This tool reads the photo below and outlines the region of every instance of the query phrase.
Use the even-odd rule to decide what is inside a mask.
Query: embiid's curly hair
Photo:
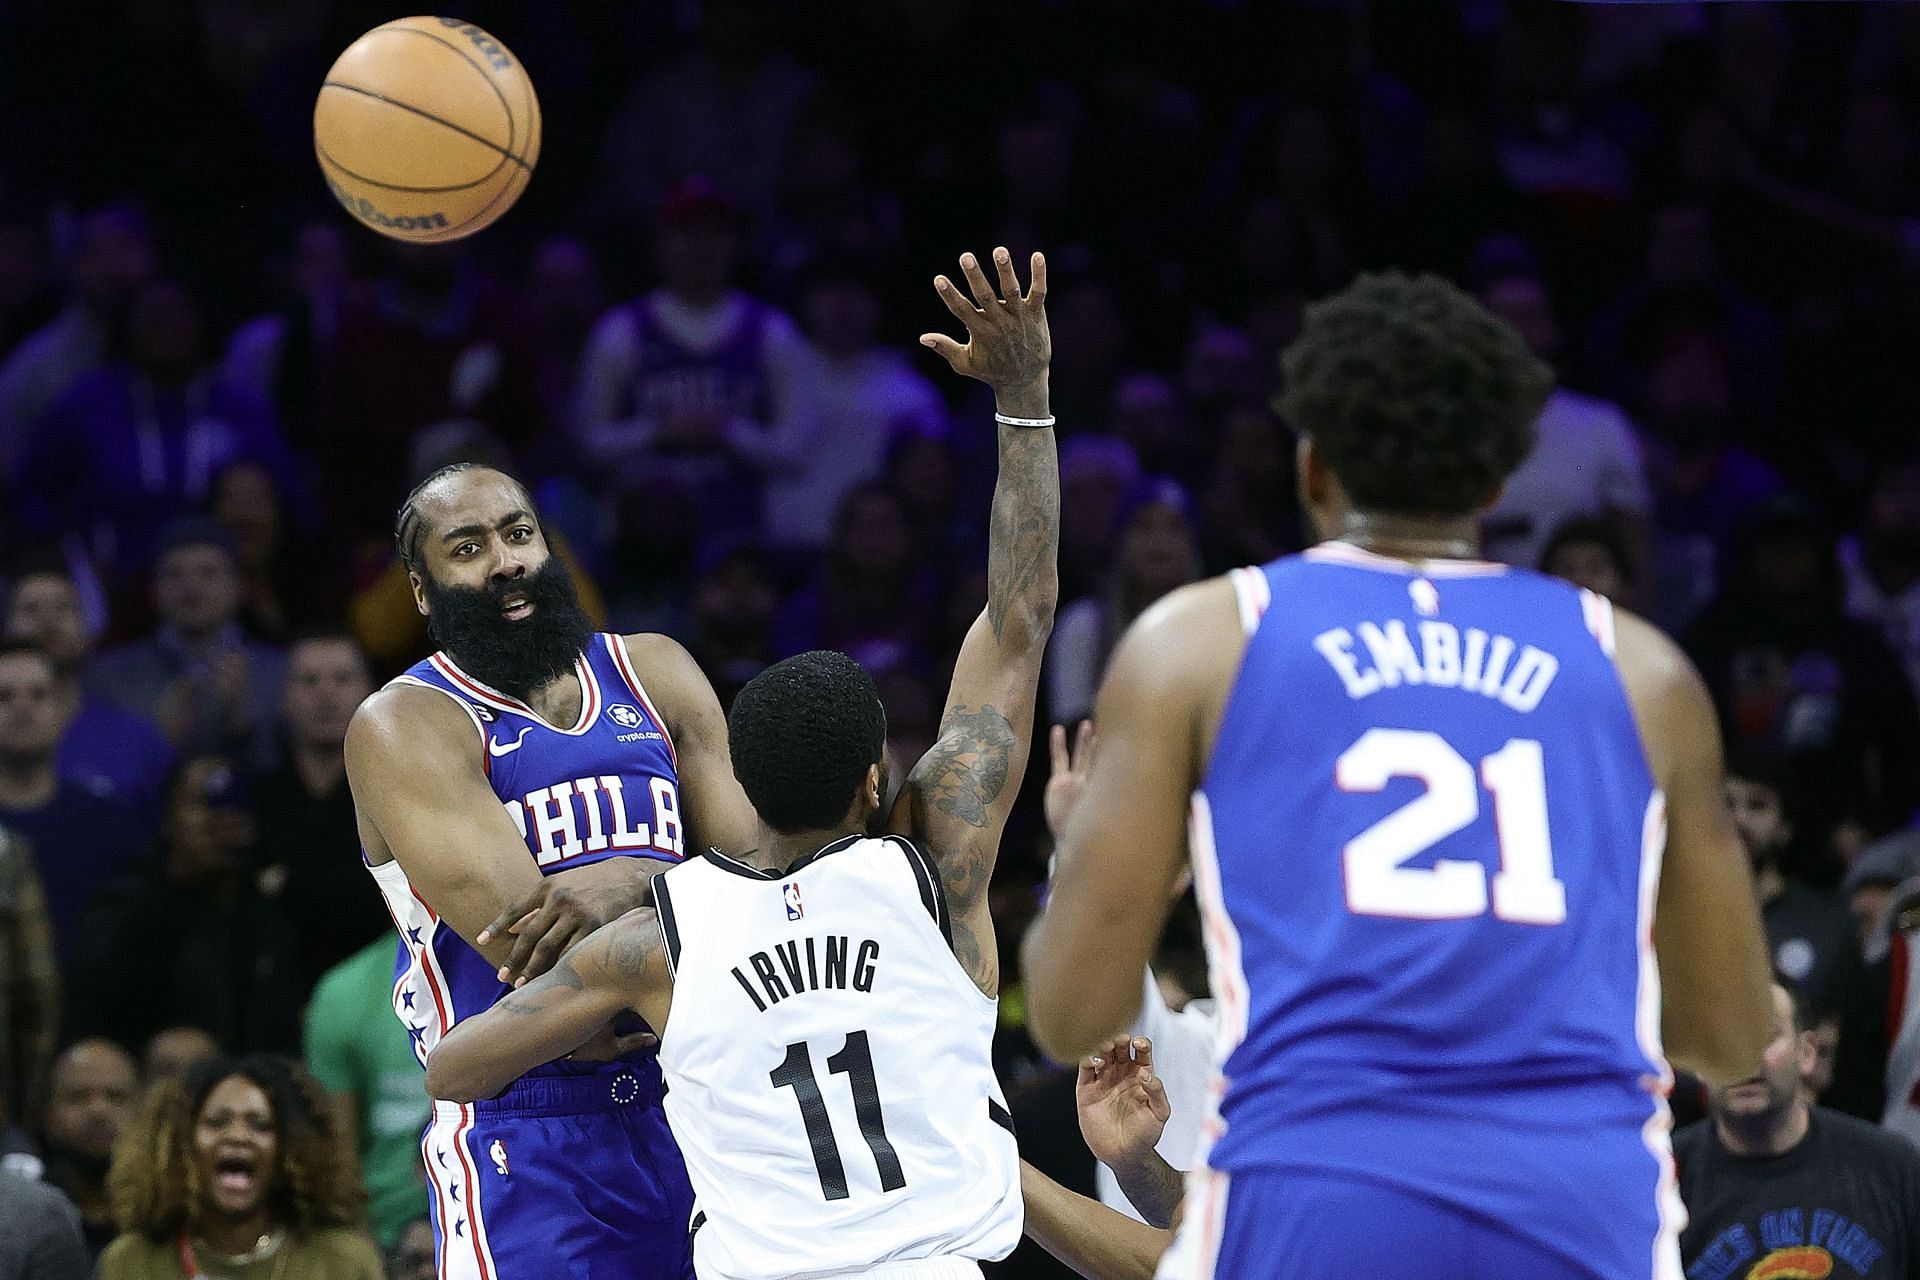
[[[194,1124],[208,1096],[220,1082],[237,1075],[258,1085],[270,1100],[277,1128],[279,1156],[268,1185],[267,1204],[274,1222],[303,1237],[327,1228],[357,1226],[364,1197],[324,1093],[298,1063],[281,1055],[255,1054],[237,1060],[217,1058],[194,1064],[181,1078],[157,1083],[147,1097],[140,1116],[116,1144],[108,1179],[109,1196],[118,1227],[158,1242],[170,1241],[196,1219],[206,1192],[194,1152]]]
[[[1281,356],[1285,387],[1275,406],[1290,423],[1311,438],[1358,508],[1392,514],[1457,516],[1484,505],[1533,448],[1535,421],[1554,379],[1551,370],[1531,353],[1515,330],[1462,290],[1435,276],[1389,272],[1362,275],[1344,291],[1308,307],[1302,334]]]

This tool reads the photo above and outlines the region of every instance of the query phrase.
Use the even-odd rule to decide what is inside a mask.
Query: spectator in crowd
[[[1909,828],[1868,845],[1847,869],[1842,888],[1863,946],[1870,946],[1884,930],[1888,910],[1897,891],[1909,882],[1920,878],[1920,829]]]
[[[599,265],[592,248],[575,237],[557,234],[540,243],[529,265],[524,293],[536,333],[539,392],[544,421],[556,441],[565,434],[572,420],[574,391],[579,375],[581,358],[593,326],[604,310],[604,292]]]
[[[1183,489],[1169,481],[1151,478],[1132,495],[1118,516],[1117,552],[1102,593],[1076,601],[1062,612],[1053,636],[1046,690],[1052,721],[1071,725],[1091,715],[1095,695],[1109,655],[1126,628],[1155,600],[1200,576],[1201,564],[1190,502]]]
[[[1792,768],[1781,758],[1751,748],[1733,751],[1727,763],[1726,790],[1729,810],[1751,861],[1773,967],[1794,994],[1818,1012],[1838,1007],[1845,986],[1855,978],[1860,946],[1851,914],[1836,892],[1810,884],[1796,873]]]
[[[1693,335],[1663,353],[1651,370],[1644,411],[1639,418],[1648,477],[1654,500],[1654,547],[1647,573],[1653,620],[1670,630],[1682,630],[1705,607],[1719,585],[1727,553],[1746,514],[1785,491],[1775,471],[1734,439],[1732,424],[1735,407],[1727,357],[1708,340]]]
[[[1132,449],[1143,470],[1151,474],[1170,476],[1185,483],[1195,478],[1191,473],[1195,430],[1179,387],[1168,377],[1153,372],[1129,371],[1118,379],[1106,417],[1107,430]],[[1196,339],[1196,347],[1207,340]]]
[[[1683,1262],[1690,1280],[1724,1280],[1751,1275],[1854,1275],[1873,1280],[1910,1276],[1920,1253],[1920,1154],[1905,1140],[1855,1118],[1809,1104],[1801,1081],[1813,1068],[1816,1051],[1804,1007],[1779,985],[1773,987],[1777,1032],[1757,1077],[1713,1091],[1710,1117],[1677,1134],[1673,1146],[1689,1222],[1680,1239]]]
[[[80,221],[71,257],[71,292],[68,304],[55,319],[20,342],[0,367],[0,462],[9,474],[16,474],[32,433],[55,403],[77,378],[102,365],[134,295],[149,281],[154,269],[153,247],[145,219],[129,206],[111,206],[94,210]]]
[[[1839,554],[1846,585],[1846,610],[1851,617],[1878,627],[1888,647],[1903,661],[1910,681],[1920,694],[1920,455],[1896,459],[1874,469],[1859,533],[1840,540]]]
[[[151,1084],[160,1080],[180,1078],[196,1063],[219,1056],[221,1051],[217,1040],[204,1029],[189,1025],[166,1027],[157,1032],[147,1041],[141,1056],[143,1079]]]
[[[358,1231],[360,1199],[348,1150],[343,1145],[322,1092],[295,1062],[275,1055],[257,1055],[235,1060],[216,1059],[198,1064],[182,1079],[157,1084],[117,1155],[111,1175],[112,1200],[122,1233],[100,1258],[99,1280],[194,1280],[202,1275],[275,1276],[282,1280],[383,1280],[379,1253]]]
[[[56,757],[58,773],[95,793],[108,795],[130,808],[150,811],[160,804],[162,786],[174,763],[172,748],[153,721],[87,694],[83,682],[93,655],[94,641],[83,614],[80,590],[64,560],[51,558],[27,564],[15,578],[6,616],[6,635],[37,644],[51,660],[54,668],[53,703],[56,720],[63,726]]]
[[[146,831],[139,814],[59,774],[56,759],[60,728],[55,700],[55,668],[47,653],[28,641],[0,642],[0,823],[28,842],[37,861],[61,971],[66,973],[80,950],[83,916],[92,895],[104,881],[131,863],[140,851]]]
[[[98,698],[155,721],[182,757],[213,751],[232,751],[249,760],[270,759],[274,747],[276,714],[284,679],[284,657],[278,650],[247,640],[240,626],[241,584],[236,553],[224,530],[212,520],[187,520],[170,527],[155,559],[152,593],[160,627],[151,637],[101,655],[89,676],[88,687]]]
[[[802,296],[802,314],[808,335],[818,352],[817,397],[811,436],[796,453],[792,467],[770,475],[766,497],[766,528],[777,543],[816,549],[828,542],[833,514],[851,487],[879,475],[893,434],[904,426],[932,432],[944,425],[945,407],[934,387],[898,349],[876,343],[882,312],[880,292],[867,270],[856,263],[837,261],[819,264],[808,277]]]
[[[188,759],[173,782],[157,865],[143,865],[104,888],[87,922],[87,946],[72,969],[75,1030],[113,1036],[136,1048],[162,1028],[184,1023],[205,1028],[224,1045],[244,1050],[297,1048],[303,988],[299,985],[296,944],[270,879],[261,875],[255,858],[256,826],[244,774],[226,757],[202,756]]]
[[[341,319],[352,301],[353,276],[346,231],[336,214],[301,225],[285,259],[275,264],[285,300],[280,307],[237,328],[228,344],[222,370],[225,381],[246,388],[271,405],[293,448],[308,452],[314,444],[314,403]]]
[[[882,482],[868,482],[849,491],[836,514],[833,542],[815,580],[787,601],[776,622],[776,644],[785,655],[826,647],[855,655],[865,645],[890,644],[923,651],[930,648],[940,600],[940,580],[920,554],[899,495]]]
[[[292,929],[296,968],[292,978],[300,991],[310,990],[321,974],[359,949],[369,937],[386,932],[389,923],[377,891],[358,857],[359,837],[346,778],[343,746],[348,721],[374,689],[366,658],[352,638],[338,632],[314,632],[288,646],[282,716],[286,729],[281,765],[257,778],[251,788],[263,882],[280,901],[283,917]]]
[[[615,200],[626,209],[647,209],[678,183],[696,173],[708,173],[760,215],[770,215],[789,139],[816,78],[775,41],[777,11],[747,0],[711,0],[700,8],[694,42],[674,59],[641,78],[614,112],[605,137],[604,160]]]
[[[1246,565],[1263,564],[1299,547],[1302,537],[1290,443],[1274,415],[1256,402],[1231,407],[1221,418],[1219,448],[1210,478],[1200,495],[1201,539],[1208,572],[1223,572]]]
[[[916,540],[928,557],[947,563],[965,564],[985,541],[989,500],[974,501],[967,489],[966,457],[952,427],[944,421],[931,426],[900,423],[891,434],[885,451],[885,478],[901,501]]]
[[[342,314],[323,375],[313,452],[324,479],[323,491],[334,546],[383,556],[389,548],[391,518],[412,482],[409,462],[422,431],[449,421],[477,423],[513,449],[526,445],[541,421],[533,338],[519,300],[473,262],[466,244],[423,245],[384,241],[386,272],[364,298],[353,301]]]
[[[106,1184],[115,1145],[133,1119],[138,1104],[140,1083],[133,1058],[115,1043],[100,1039],[83,1039],[71,1045],[55,1060],[40,1130],[46,1163],[45,1180],[63,1192],[79,1209],[90,1257],[96,1257],[116,1232]]]
[[[1615,602],[1629,598],[1629,586],[1634,580],[1634,563],[1630,556],[1626,539],[1612,520],[1599,517],[1575,517],[1560,525],[1546,541],[1538,567],[1541,571],[1566,580]]]
[[[1484,516],[1484,546],[1488,558],[1526,567],[1539,567],[1549,536],[1568,519],[1580,516],[1612,516],[1636,559],[1644,559],[1649,542],[1650,497],[1637,439],[1627,418],[1617,405],[1556,385],[1535,424],[1536,438],[1533,452],[1509,477],[1498,502]],[[1564,356],[1562,329],[1553,297],[1536,271],[1509,269],[1492,276],[1480,293],[1489,309],[1513,325],[1537,356],[1558,368]]]
[[[82,1236],[78,1213],[70,1201],[52,1186],[0,1170],[0,1280],[91,1280],[94,1264]]]
[[[1099,591],[1111,562],[1121,510],[1128,496],[1138,487],[1142,475],[1137,456],[1128,444],[1108,436],[1083,435],[1068,438],[1062,444],[1060,466],[1062,497],[1061,532],[1061,569],[1063,598],[1076,599]]]
[[[731,540],[712,545],[703,552],[691,596],[691,630],[686,647],[714,687],[723,709],[730,708],[734,694],[775,659],[774,624],[779,597],[772,561],[765,548],[750,540]]]
[[[1769,504],[1749,519],[1743,543],[1723,591],[1686,638],[1686,646],[1714,697],[1727,743],[1734,747],[1762,747],[1783,753],[1806,784],[1802,831],[1811,848],[1844,864],[1873,836],[1904,825],[1920,803],[1920,712],[1904,673],[1873,628],[1846,617],[1842,607],[1842,581],[1830,534],[1820,516],[1797,498]]]
[[[431,1222],[422,1216],[409,1222],[388,1254],[387,1280],[436,1280],[435,1253]]]
[[[14,1122],[25,1119],[43,1096],[59,1033],[60,993],[50,919],[30,846],[16,836],[0,828],[0,1134]]]
[[[372,1236],[386,1249],[401,1242],[406,1225],[419,1217],[427,1201],[420,1170],[420,1138],[431,1113],[423,1085],[423,1068],[405,1026],[394,1015],[394,939],[385,935],[366,945],[320,978],[305,1016],[304,1055],[309,1072],[329,1094],[343,1143],[357,1158],[360,1178],[367,1194],[367,1219]]]
[[[81,377],[60,399],[37,429],[22,465],[22,524],[42,536],[79,536],[98,563],[124,576],[144,572],[161,529],[205,503],[218,471],[242,459],[258,462],[286,481],[292,466],[268,405],[250,392],[217,379],[204,366],[204,321],[198,301],[176,282],[149,283],[137,296],[130,316],[128,359]]]
[[[681,185],[667,199],[660,213],[658,239],[662,286],[641,298],[615,306],[596,325],[583,359],[576,424],[585,461],[609,475],[614,490],[670,485],[696,497],[709,533],[756,528],[761,521],[762,477],[789,472],[805,455],[818,415],[818,363],[791,320],[766,303],[732,286],[742,239],[738,212],[713,186],[697,179]]]
[[[0,214],[0,359],[28,334],[52,316],[58,305],[53,286],[45,228],[33,210],[15,201]]]
[[[207,510],[225,531],[232,546],[240,576],[241,602],[239,620],[248,637],[263,643],[281,644],[296,632],[338,617],[340,604],[335,574],[312,553],[310,540],[301,536],[280,479],[267,467],[253,460],[242,460],[227,467],[214,479]]]

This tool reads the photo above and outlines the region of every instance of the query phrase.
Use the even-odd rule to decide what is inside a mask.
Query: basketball
[[[391,238],[424,243],[455,240],[488,226],[511,207],[529,184],[541,146],[541,116],[535,90],[523,66],[500,41],[461,19],[416,16],[391,21],[360,36],[334,62],[319,93],[314,116],[315,151],[321,169],[336,198],[360,222]]]

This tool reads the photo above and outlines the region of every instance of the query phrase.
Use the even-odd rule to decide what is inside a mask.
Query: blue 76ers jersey
[[[480,683],[442,652],[416,665],[395,681],[435,689],[455,700],[472,719],[487,778],[543,875],[616,857],[647,857],[677,863],[685,853],[674,750],[664,723],[637,677],[620,636],[610,634],[592,635],[575,668],[583,694],[579,718],[569,727],[549,725],[523,702]],[[491,966],[413,890],[397,860],[371,868],[401,935],[393,1000],[421,1063],[444,1033],[463,1018],[491,1007],[508,990]]]
[[[1651,918],[1664,842],[1664,809],[1613,654],[1613,614],[1605,599],[1531,572],[1460,561],[1409,565],[1336,542],[1232,576],[1249,640],[1203,781],[1192,797],[1191,845],[1218,1005],[1220,1070],[1204,1165],[1218,1173],[1286,1169],[1383,1185],[1497,1224],[1575,1259],[1607,1256],[1623,1237],[1645,1240],[1648,1276],[1684,1218],[1672,1185]]]

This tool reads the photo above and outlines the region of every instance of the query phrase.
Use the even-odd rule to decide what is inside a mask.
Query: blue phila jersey
[[[685,855],[674,750],[664,722],[647,696],[619,635],[593,635],[574,668],[583,694],[578,720],[566,727],[549,724],[523,702],[482,684],[441,652],[418,664],[395,681],[437,690],[455,700],[472,720],[488,781],[543,875],[616,857],[648,857],[676,863]],[[392,1001],[421,1062],[455,1022],[492,1006],[507,990],[493,967],[427,904],[395,860],[371,869],[401,936]]]
[[[1203,781],[1192,798],[1190,841],[1221,1025],[1208,1167],[1222,1172],[1285,1167],[1382,1181],[1496,1221],[1511,1221],[1543,1183],[1594,1149],[1644,1182],[1647,1207],[1671,1183],[1651,917],[1664,841],[1664,810],[1613,655],[1613,614],[1605,599],[1535,573],[1464,561],[1409,565],[1336,543],[1231,576],[1249,640]]]

